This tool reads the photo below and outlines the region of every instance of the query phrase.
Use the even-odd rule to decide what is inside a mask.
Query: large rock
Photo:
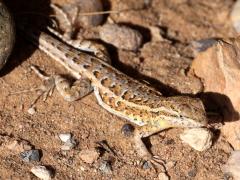
[[[7,8],[3,3],[1,0],[0,1],[0,69],[3,67],[7,60],[13,48],[15,40],[15,28],[12,16],[11,15]]]
[[[219,40],[211,47],[205,51],[198,54],[194,60],[192,64],[191,70],[197,77],[201,78],[204,85],[204,92],[213,94],[215,100],[220,106],[222,110],[224,117],[224,121],[225,125],[221,129],[223,134],[232,145],[236,149],[240,149],[240,124],[239,117],[238,113],[240,112],[240,92],[239,94],[240,86],[240,37],[228,39]]]

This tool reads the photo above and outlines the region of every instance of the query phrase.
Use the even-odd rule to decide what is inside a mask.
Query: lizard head
[[[197,98],[193,98],[185,96],[178,96],[174,97],[166,98],[166,100],[164,106],[166,107],[171,111],[167,112],[171,114],[167,121],[170,123],[170,126],[175,127],[198,127],[205,126],[207,123],[207,119],[205,110],[203,104],[201,100]]]

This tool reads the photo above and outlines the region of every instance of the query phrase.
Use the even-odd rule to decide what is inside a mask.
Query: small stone
[[[100,154],[99,153],[96,149],[92,149],[90,150],[84,150],[80,151],[80,154],[79,155],[81,159],[85,162],[89,164],[91,164],[97,160]]]
[[[232,23],[234,28],[235,28],[236,32],[240,32],[240,0],[237,0],[234,5],[230,16],[231,18]]]
[[[134,30],[129,27],[125,26],[121,26],[114,24],[104,24],[100,29],[99,34],[101,39],[106,42],[113,45],[118,48],[121,49],[132,51],[135,51],[141,46],[142,42],[142,36],[138,31]]]
[[[6,153],[15,155],[20,154],[20,153],[25,151],[33,149],[32,148],[32,147],[30,143],[24,140],[13,138],[15,137],[4,136],[0,136],[0,153],[3,149],[3,152],[8,152]],[[5,150],[7,149],[8,151]]]
[[[103,172],[103,173],[110,174],[112,171],[111,163],[108,161],[102,161],[99,167],[99,170]]]
[[[72,135],[69,133],[62,133],[58,135],[60,139],[62,142],[66,142],[70,140],[71,140]]]
[[[21,153],[20,152],[20,156],[23,160],[24,161],[28,162],[33,161],[40,161],[40,151],[38,150],[28,150],[30,151],[25,151]]]
[[[186,143],[190,145],[190,146],[196,150],[201,151],[203,151],[211,147],[212,143],[212,134],[208,129],[204,128],[190,128],[192,129],[187,129],[181,134],[180,135],[181,140]]]
[[[160,180],[169,180],[170,179],[167,175],[166,173],[159,173],[158,178]]]
[[[193,177],[195,177],[197,175],[197,171],[194,167],[194,169],[192,169],[188,172],[188,176]]]
[[[209,39],[204,39],[196,41],[193,41],[191,44],[192,47],[195,55],[196,55],[200,52],[202,52],[206,50],[210,47],[216,43],[217,43],[217,39],[215,38],[207,38]]]
[[[122,134],[127,137],[131,136],[133,134],[134,128],[131,124],[124,124],[121,130]]]
[[[164,39],[161,34],[161,29],[159,27],[155,26],[150,26],[149,28],[151,33],[152,39],[151,37],[152,41],[164,41]]]
[[[73,149],[76,145],[76,143],[74,139],[73,139],[71,134],[69,133],[62,133],[58,135],[61,141],[65,143],[61,146],[61,148],[62,150],[67,151]]]
[[[31,115],[32,115],[36,113],[36,109],[34,107],[30,107],[27,112]]]
[[[52,175],[51,171],[49,170],[44,166],[36,166],[32,168],[31,171],[34,175],[43,180],[50,180]]]
[[[224,173],[223,178],[223,180],[233,180],[233,176],[232,178],[231,174],[227,173]]]
[[[76,143],[74,139],[71,139],[67,141],[61,146],[61,150],[67,151],[73,149],[76,145]]]
[[[150,169],[151,168],[151,164],[147,161],[144,162],[142,167],[144,168],[142,169]]]
[[[237,180],[240,179],[240,152],[239,150],[237,151],[233,151],[226,164],[223,168],[223,171],[226,173],[230,173],[234,178],[235,179]]]

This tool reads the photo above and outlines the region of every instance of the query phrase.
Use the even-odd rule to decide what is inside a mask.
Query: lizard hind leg
[[[72,85],[69,81],[69,80],[60,75],[47,76],[43,75],[37,67],[33,66],[31,66],[31,68],[39,77],[45,81],[45,83],[43,86],[42,91],[44,91],[46,92],[42,93],[44,97],[44,100],[50,95],[52,94],[54,88],[56,87],[57,90],[60,94],[65,100],[71,102],[80,99],[93,91],[90,80],[86,79],[87,78],[82,77],[74,82]]]
[[[71,85],[68,80],[63,77],[59,75],[56,75],[54,76],[56,88],[61,95],[65,100],[70,102],[75,101],[82,98],[87,95],[93,91],[93,87],[91,86],[91,82],[87,78],[81,77],[82,78],[77,80]]]

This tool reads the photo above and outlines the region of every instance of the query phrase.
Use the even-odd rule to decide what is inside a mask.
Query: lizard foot
[[[30,106],[31,109],[37,102],[41,97],[43,97],[43,101],[46,101],[47,98],[53,94],[53,91],[55,87],[55,82],[54,78],[49,76],[43,75],[43,74],[37,67],[33,66],[31,66],[31,68],[40,78],[44,80],[44,83],[38,87],[29,89],[16,92],[13,92],[8,95],[13,95],[25,93],[32,92],[37,92],[38,96],[34,99]]]
[[[144,159],[142,163],[142,167],[145,169],[151,168],[152,169],[157,172],[159,169],[161,172],[165,172],[166,170],[165,165],[164,167],[165,162],[161,159],[160,158],[159,156],[152,156],[147,159]]]
[[[35,106],[35,105],[40,98],[43,97],[43,101],[46,101],[47,98],[52,95],[55,87],[55,81],[54,77],[50,76],[47,76],[42,73],[36,66],[31,66],[31,68],[40,78],[44,80],[44,83],[38,87],[34,89],[28,90],[29,91],[37,91],[38,93],[37,99],[36,97],[35,100],[31,103],[30,108],[34,106]]]

